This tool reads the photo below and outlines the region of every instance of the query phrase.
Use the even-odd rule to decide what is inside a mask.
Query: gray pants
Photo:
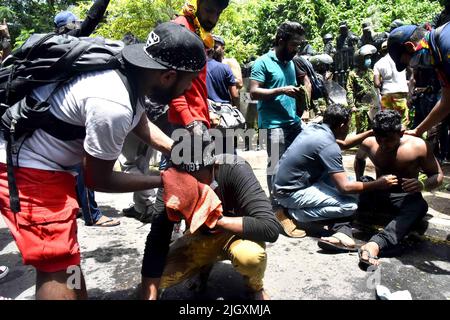
[[[119,157],[119,164],[120,162],[122,172],[141,175],[149,175],[149,163],[154,151],[151,147],[144,143],[134,134],[130,133],[126,138],[123,146],[122,153]],[[137,212],[143,214],[149,206],[153,205],[155,201],[157,189],[150,189],[134,192],[133,197],[134,207]]]

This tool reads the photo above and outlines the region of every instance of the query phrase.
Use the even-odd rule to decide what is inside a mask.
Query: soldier
[[[450,21],[450,0],[439,0],[440,4],[444,7],[444,9],[440,14],[436,15],[431,24],[432,28],[437,28],[445,24]]]
[[[363,33],[359,41],[358,46],[359,48],[367,44],[374,45],[375,41],[374,40],[375,34],[372,29],[371,24],[368,22],[362,23]]]
[[[332,34],[328,33],[323,36],[324,50],[322,51],[326,54],[327,54],[332,57],[336,52],[336,50],[334,46],[332,41],[334,37],[333,36]]]
[[[354,57],[355,61],[355,67],[349,74],[346,87],[347,91],[347,98],[349,106],[355,114],[356,130],[357,133],[361,133],[368,129],[369,123],[368,113],[374,103],[376,97],[373,82],[374,75],[373,71],[370,67],[372,63],[371,56],[376,53],[376,47],[369,45],[364,46],[356,52]]]
[[[350,31],[349,31],[346,21],[339,23],[340,33],[336,41],[336,49],[337,51],[334,58],[335,64],[335,72],[337,76],[337,80],[341,86],[345,86],[348,71],[353,68],[353,58],[355,50],[355,47],[358,42],[359,38]]]
[[[395,29],[404,25],[404,22],[399,19],[397,19],[393,21],[390,26],[390,32],[391,32]]]

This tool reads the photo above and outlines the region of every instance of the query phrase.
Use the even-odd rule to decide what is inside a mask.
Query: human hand
[[[393,175],[387,175],[383,176],[378,179],[377,180],[379,187],[381,190],[385,190],[397,185],[398,185],[398,181],[397,176]]]
[[[293,98],[297,98],[298,97],[300,93],[300,89],[298,87],[292,86],[282,87],[282,93],[288,96]]]
[[[9,38],[10,36],[7,23],[5,18],[4,20],[3,18],[3,22],[0,25],[0,35],[3,37]]]
[[[220,118],[217,114],[213,112],[209,112],[210,118],[211,127],[215,128],[216,127],[220,124]]]
[[[408,135],[414,136],[418,137],[419,135],[417,131],[417,129],[411,129],[413,130],[409,130],[405,131],[405,134]]]
[[[425,184],[417,179],[402,179],[402,187],[405,192],[409,193],[413,193],[422,192],[425,188]]]
[[[194,135],[201,136],[203,135],[203,127],[201,122],[199,121],[193,121],[193,122],[187,125],[186,128],[191,133]]]

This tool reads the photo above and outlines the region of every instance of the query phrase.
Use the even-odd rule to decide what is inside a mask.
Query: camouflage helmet
[[[354,56],[354,60],[355,64],[359,66],[363,64],[366,56],[370,56],[374,55],[377,51],[376,47],[373,46],[368,44],[363,46],[355,52]]]
[[[311,57],[309,60],[313,66],[317,66],[322,64],[326,65],[330,65],[333,64],[333,59],[330,55],[326,54],[319,54],[321,55],[316,55]]]
[[[390,26],[391,32],[394,28],[395,29],[404,25],[404,22],[402,21],[403,20],[397,19],[393,21]]]
[[[333,35],[329,33],[328,33],[324,35],[323,38],[324,41],[331,40],[333,39]]]
[[[377,50],[375,46],[368,44],[367,44],[363,46],[356,52],[360,55],[363,56],[372,55],[376,54]]]

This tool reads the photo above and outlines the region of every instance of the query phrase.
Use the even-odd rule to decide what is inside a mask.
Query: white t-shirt
[[[383,95],[393,93],[408,93],[408,83],[406,77],[406,71],[398,72],[396,68],[395,63],[389,54],[379,60],[374,66],[374,74],[380,76],[383,85],[381,94]]]
[[[116,160],[120,154],[125,137],[138,123],[144,111],[143,106],[138,106],[134,118],[129,94],[123,82],[116,71],[109,70],[83,74],[75,78],[71,82],[57,90],[49,100],[51,111],[57,118],[71,124],[86,127],[86,135],[84,140],[62,141],[53,137],[40,129],[35,131],[32,136],[24,141],[19,153],[19,166],[29,168],[62,171],[81,163],[83,154],[83,149],[92,156],[104,160]],[[44,102],[54,89],[56,85],[47,85],[34,90],[33,97]],[[6,141],[0,136],[0,162],[6,163]],[[14,164],[18,165],[14,155]]]

